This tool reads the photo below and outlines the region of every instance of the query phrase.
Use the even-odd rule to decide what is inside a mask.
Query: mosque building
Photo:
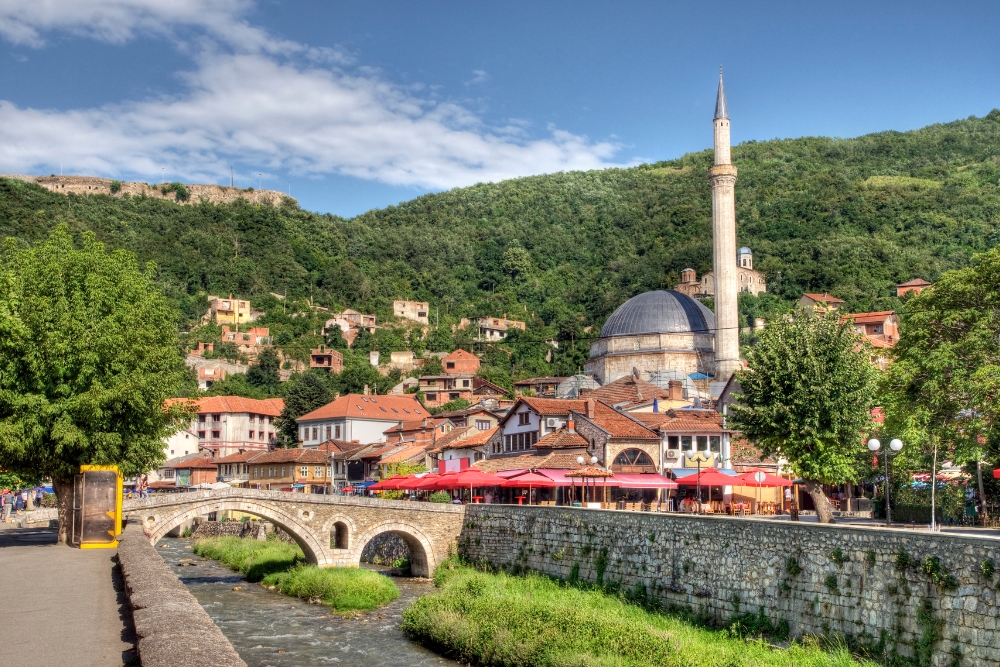
[[[673,290],[656,290],[637,295],[624,303],[606,320],[598,339],[591,343],[590,357],[583,367],[603,385],[638,370],[642,374],[667,374],[673,377],[711,378],[715,382],[725,383],[742,364],[739,357],[738,293],[743,290],[756,294],[765,289],[764,276],[753,269],[750,248],[741,248],[737,254],[735,220],[735,184],[738,169],[731,164],[729,115],[720,71],[719,83],[714,120],[714,164],[708,172],[712,187],[713,242],[713,269],[698,282],[693,270],[686,270],[681,284]],[[695,298],[695,294],[714,296],[715,314]]]

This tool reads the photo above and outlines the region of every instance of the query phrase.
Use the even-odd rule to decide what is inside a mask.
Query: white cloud
[[[489,74],[484,70],[478,69],[472,71],[473,75],[474,75],[472,79],[464,82],[463,83],[467,86],[483,83],[489,80]]]
[[[196,57],[196,69],[181,76],[187,88],[182,95],[72,110],[25,109],[10,102],[0,102],[0,173],[34,173],[60,163],[71,166],[73,172],[113,176],[136,175],[159,178],[161,168],[188,180],[220,180],[232,162],[259,165],[261,170],[286,171],[303,175],[342,174],[399,185],[444,188],[544,172],[608,167],[619,145],[596,141],[551,127],[544,138],[531,138],[513,123],[493,129],[462,105],[417,97],[417,90],[392,84],[370,69],[358,67],[352,73],[331,65],[347,61],[338,51],[277,40],[257,28],[231,20],[246,7],[241,0],[108,1],[82,0],[71,18],[39,10],[21,11],[9,0],[0,0],[0,32],[25,44],[42,44],[45,31],[62,29],[110,41],[125,41],[144,31],[155,31],[157,22],[169,25],[198,23],[219,41]],[[109,12],[109,7],[121,12],[115,21],[87,21],[87,10]],[[39,2],[49,10],[62,2]],[[223,29],[219,16],[228,16],[230,24]]]

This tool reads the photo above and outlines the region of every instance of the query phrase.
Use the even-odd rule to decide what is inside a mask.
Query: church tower
[[[730,124],[720,68],[720,75],[714,119],[714,164],[708,171],[712,189],[713,244],[715,319],[715,381],[727,382],[734,372],[742,367],[739,356],[738,301],[737,266],[736,261],[735,186],[738,170],[731,164],[730,141]]]

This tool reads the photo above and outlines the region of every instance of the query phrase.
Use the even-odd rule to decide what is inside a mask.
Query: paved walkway
[[[62,667],[112,667],[132,663],[133,648],[128,627],[121,614],[128,612],[124,597],[114,589],[121,588],[114,562],[115,550],[82,550],[55,545],[56,533],[55,529],[29,528],[12,528],[0,524],[0,614],[4,620],[0,626],[0,665],[40,665]]]

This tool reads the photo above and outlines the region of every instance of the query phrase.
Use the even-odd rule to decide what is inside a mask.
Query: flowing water
[[[410,641],[399,629],[403,610],[417,597],[432,590],[434,585],[427,579],[393,578],[401,592],[400,598],[380,609],[346,618],[332,613],[328,607],[310,604],[248,582],[243,577],[213,560],[202,560],[191,552],[191,539],[163,539],[157,545],[158,551],[226,636],[249,667],[287,667],[309,665],[339,665],[363,667],[421,667],[458,666],[457,662],[445,659]],[[194,559],[194,565],[186,566],[178,564],[184,559]]]

